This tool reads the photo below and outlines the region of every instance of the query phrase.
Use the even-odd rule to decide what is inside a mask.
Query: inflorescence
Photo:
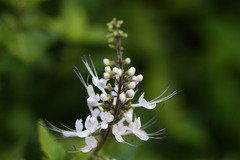
[[[85,56],[81,59],[92,78],[92,84],[88,84],[77,67],[73,64],[73,69],[76,74],[86,89],[88,94],[87,103],[91,114],[86,119],[84,123],[82,119],[77,119],[75,123],[75,129],[71,129],[63,126],[69,130],[64,130],[57,127],[48,122],[46,127],[51,130],[61,133],[64,138],[73,137],[85,138],[86,146],[82,148],[75,148],[74,151],[88,152],[95,148],[92,155],[96,157],[98,152],[102,147],[109,136],[114,136],[118,142],[134,145],[124,140],[124,136],[131,134],[146,142],[149,138],[162,139],[161,135],[163,134],[164,128],[153,133],[146,133],[144,130],[152,124],[156,117],[152,119],[144,125],[141,124],[141,119],[134,114],[134,109],[138,107],[143,107],[147,109],[154,109],[157,103],[163,102],[178,93],[180,91],[175,91],[167,96],[163,97],[168,88],[159,96],[151,101],[147,101],[144,97],[144,92],[139,98],[137,103],[132,101],[137,91],[137,87],[143,79],[143,75],[139,74],[136,74],[136,68],[132,67],[128,67],[131,62],[130,58],[122,59],[123,52],[123,48],[121,44],[121,37],[126,38],[128,34],[119,29],[123,23],[122,19],[117,21],[115,17],[111,22],[107,23],[109,33],[107,36],[109,44],[109,47],[115,49],[117,53],[117,60],[110,60],[104,57],[103,62],[105,66],[105,71],[103,74],[103,78],[99,78],[91,58],[89,55],[90,64]],[[96,87],[100,93],[95,92]],[[125,64],[127,69],[123,68]]]

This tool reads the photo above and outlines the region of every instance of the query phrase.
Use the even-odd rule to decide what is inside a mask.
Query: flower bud
[[[127,91],[127,95],[129,98],[133,98],[135,94],[134,90],[132,89],[131,89]]]
[[[102,101],[106,101],[110,98],[106,95],[108,94],[103,94],[103,92],[100,96],[100,98]]]
[[[136,87],[136,83],[134,82],[130,82],[128,85],[128,86],[130,89],[134,89]]]
[[[122,92],[119,96],[121,102],[123,103],[126,99],[126,95],[123,93]]]
[[[116,73],[117,75],[121,76],[122,74],[122,69],[118,69]]]
[[[115,67],[111,70],[115,73],[117,73],[118,69],[119,68]]]
[[[110,66],[110,60],[106,58],[104,58],[103,61],[104,65],[108,66],[109,64]]]
[[[126,58],[125,61],[126,64],[130,64],[131,63],[131,59],[130,58]]]
[[[131,67],[127,72],[129,76],[133,76],[135,73],[136,69],[133,67]]]
[[[110,78],[110,74],[105,72],[103,75],[103,76],[105,79],[109,79]]]
[[[142,82],[143,78],[142,74],[139,74],[136,78],[139,83],[141,80]]]
[[[105,72],[107,72],[107,73],[111,71],[111,70],[110,66],[106,66],[105,68]]]

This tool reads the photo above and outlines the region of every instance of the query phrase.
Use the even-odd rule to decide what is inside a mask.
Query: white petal
[[[66,137],[75,137],[76,136],[76,132],[74,131],[63,131],[62,134]]]
[[[123,143],[125,142],[123,138],[118,134],[116,134],[115,137],[118,142]]]
[[[82,119],[78,120],[78,118],[75,123],[76,132],[78,132],[82,131],[83,128]]]
[[[92,148],[91,147],[87,145],[88,146],[83,147],[85,148],[78,149],[81,151],[85,153],[86,152],[92,151],[91,150]]]
[[[156,107],[156,103],[152,104],[147,104],[143,106],[144,108],[149,109],[154,109]]]
[[[85,122],[85,128],[91,132],[92,133],[96,131],[98,126],[98,122],[96,118],[94,117],[88,116]]]
[[[133,109],[129,109],[125,114],[126,121],[129,123],[132,122],[133,116]]]
[[[142,130],[138,130],[137,132],[134,132],[135,135],[142,140],[146,141],[150,138],[148,137],[146,132]]]
[[[144,98],[144,92],[139,98],[139,103],[142,104],[146,104],[147,102]]]
[[[75,134],[79,137],[82,138],[87,137],[90,133],[90,131],[89,130],[85,130],[83,131]]]
[[[92,85],[89,85],[87,88],[88,95],[91,97],[95,97],[95,92]]]
[[[140,129],[141,128],[141,124],[140,117],[136,119],[135,120],[133,123],[133,130],[135,131]]]
[[[92,148],[95,148],[97,145],[97,140],[93,137],[95,136],[89,136],[91,137],[86,137],[85,140],[86,144]]]
[[[100,113],[100,109],[97,108],[93,110],[92,115],[93,117],[97,118],[98,117]]]
[[[108,126],[108,122],[106,121],[102,121],[101,126],[102,129],[106,129]]]

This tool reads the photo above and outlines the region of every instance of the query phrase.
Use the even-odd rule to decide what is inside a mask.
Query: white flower
[[[122,135],[124,135],[127,130],[128,127],[123,125],[123,123],[120,123],[113,125],[112,133],[115,137],[118,142],[125,143],[124,138],[123,140]]]
[[[92,117],[89,115],[86,120],[85,123],[85,127],[87,130],[88,131],[91,133],[93,133],[99,128],[98,123],[99,125],[97,118],[92,116]]]
[[[132,122],[133,116],[133,109],[132,108],[130,109],[124,114],[125,118],[128,123]]]
[[[92,85],[89,85],[87,88],[87,90],[89,97],[87,100],[88,105],[91,106],[98,106],[102,104],[100,103],[99,102],[100,98],[98,94],[95,94],[94,90]]]
[[[100,109],[96,108],[95,108],[92,113],[92,116],[96,118],[98,117],[100,113]]]
[[[139,98],[139,102],[137,104],[133,104],[130,106],[135,107],[143,107],[148,109],[152,109],[156,107],[156,104],[164,101],[170,98],[179,92],[178,90],[177,90],[173,92],[169,95],[160,99],[159,98],[166,92],[169,87],[168,87],[161,95],[154,99],[148,102],[144,99],[144,92]]]
[[[101,124],[101,128],[104,129],[106,129],[108,127],[108,123],[112,122],[114,118],[114,116],[109,112],[101,112],[100,115],[101,120],[102,120]]]
[[[85,141],[87,145],[85,147],[78,149],[75,150],[77,151],[88,152],[92,150],[92,149],[97,147],[97,140],[93,137],[95,136],[89,136],[91,137],[87,137],[86,136]]]
[[[87,69],[92,77],[92,81],[94,85],[102,91],[102,93],[106,93],[106,92],[102,86],[101,87],[100,81],[97,74],[96,70],[92,61],[91,57],[89,55],[91,63],[93,68],[93,72],[89,65],[85,56],[85,61],[83,58],[82,60]]]
[[[89,134],[89,132],[85,130],[86,131],[82,131],[83,129],[82,119],[77,119],[75,123],[75,126],[76,130],[73,130],[63,125],[66,128],[70,130],[72,131],[70,131],[64,130],[57,127],[53,125],[49,122],[47,121],[48,126],[45,127],[47,128],[54,131],[62,133],[64,137],[82,137],[80,138],[87,137]]]
[[[129,130],[135,135],[142,140],[147,141],[149,138],[146,132],[142,130],[141,129],[141,125],[140,116],[139,118],[135,118],[135,121],[130,123],[129,126]]]

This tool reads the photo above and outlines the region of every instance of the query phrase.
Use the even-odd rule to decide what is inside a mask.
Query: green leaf
[[[40,125],[38,127],[39,140],[42,152],[44,153],[46,157],[42,158],[45,160],[64,160],[66,156],[66,153],[62,145],[57,141],[55,139],[49,132],[48,130]],[[41,120],[38,120],[39,124],[43,124],[45,123]]]

